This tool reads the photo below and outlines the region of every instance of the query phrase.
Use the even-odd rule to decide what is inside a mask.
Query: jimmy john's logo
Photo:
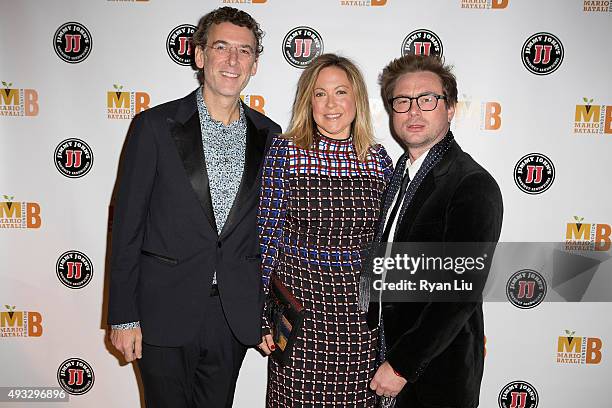
[[[443,56],[443,46],[439,37],[432,31],[424,29],[420,29],[412,32],[406,36],[402,44],[401,52],[402,56],[411,55],[432,55]]]
[[[91,52],[92,46],[92,38],[88,29],[82,24],[75,22],[68,22],[59,27],[56,31],[54,37],[54,49],[59,58],[68,63],[79,63],[85,60]]]
[[[574,133],[577,134],[593,133],[598,134],[612,134],[612,105],[603,105],[593,104],[593,99],[591,98],[583,97],[584,104],[580,104],[575,106],[574,129]]]
[[[33,202],[14,202],[14,196],[4,195],[3,196],[4,201],[0,201],[0,228],[17,228],[36,229],[40,228],[42,223],[41,216],[41,209],[40,204]]]
[[[560,364],[574,364],[578,365],[591,364],[596,365],[601,363],[602,357],[602,351],[603,343],[601,339],[596,337],[585,337],[575,336],[575,331],[565,330],[565,336],[558,336],[556,361]]]
[[[37,91],[33,89],[27,89],[13,88],[13,83],[2,81],[2,87],[0,90],[0,116],[37,116],[39,112],[38,97]]]
[[[250,94],[244,94],[240,96],[241,100],[249,107],[265,115],[264,105],[265,107],[265,101],[264,97],[260,95]]]
[[[222,0],[222,3],[227,4],[227,3],[234,4],[263,4],[267,2],[267,0]]]
[[[113,84],[114,91],[107,91],[107,119],[132,119],[137,114],[149,108],[150,100],[149,93],[143,92],[123,91],[123,85]]]
[[[0,310],[0,337],[40,337],[43,333],[43,328],[42,324],[43,320],[40,312],[15,310],[15,306],[4,304],[4,310]]]
[[[343,6],[351,6],[366,7],[375,6],[373,7],[380,6],[385,6],[387,2],[387,0],[340,0],[340,5]]]
[[[79,289],[84,287],[91,281],[93,274],[93,264],[89,258],[82,252],[74,250],[70,250],[62,254],[56,262],[56,274],[61,283],[65,286],[71,289]]]
[[[529,309],[538,306],[545,298],[547,290],[547,285],[543,276],[535,270],[528,269],[524,269],[514,273],[507,282],[506,291],[508,300],[516,307],[522,309]]]
[[[60,386],[68,393],[74,395],[81,395],[87,393],[93,386],[95,378],[91,365],[84,360],[77,358],[69,358],[60,365],[57,372],[57,379]]]
[[[565,250],[570,251],[609,251],[612,245],[611,239],[612,231],[612,227],[610,224],[598,223],[583,223],[584,217],[574,216],[575,223],[567,223],[565,240]]]
[[[529,37],[524,43],[521,54],[523,64],[527,70],[537,75],[547,75],[556,71],[560,66],[564,57],[564,49],[562,44],[558,37],[550,33],[544,32],[539,32]]]
[[[175,63],[184,66],[190,66],[193,58],[193,52],[191,44],[191,39],[196,30],[196,26],[189,24],[183,24],[172,29],[168,35],[166,43],[166,49],[169,56]]]
[[[583,12],[612,12],[612,1],[589,0],[584,0],[583,7]]]
[[[504,9],[508,7],[509,0],[461,0],[461,8],[468,9]]]
[[[93,163],[93,153],[89,145],[81,139],[73,138],[62,141],[56,148],[54,154],[54,162],[57,169],[60,173],[66,177],[73,178],[79,178],[84,176],[91,170]]]
[[[494,101],[482,101],[474,100],[463,94],[461,98],[457,103],[455,114],[455,121],[458,124],[470,121],[475,121],[478,117],[481,130],[490,131],[497,131],[501,129],[502,125],[502,106],[500,102]]]
[[[522,157],[517,163],[514,169],[514,177],[515,183],[520,190],[528,194],[541,194],[549,189],[554,181],[555,177],[555,168],[551,160],[545,155],[538,153],[531,153]]]
[[[315,58],[323,53],[324,46],[321,35],[315,30],[309,27],[301,26],[293,29],[287,33],[283,40],[283,54],[287,62],[294,67],[303,69]]]
[[[499,395],[498,402],[500,408],[537,408],[539,400],[537,390],[532,385],[525,381],[514,381],[504,386]]]

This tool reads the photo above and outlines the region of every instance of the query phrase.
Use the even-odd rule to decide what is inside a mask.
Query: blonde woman
[[[392,162],[384,148],[378,144],[374,144],[366,86],[358,69],[349,59],[331,54],[323,54],[309,64],[299,79],[289,131],[273,141],[264,165],[258,223],[262,252],[263,284],[267,289],[272,272],[304,308],[303,324],[297,335],[287,363],[281,364],[275,359],[269,359],[267,407],[298,407],[305,406],[364,407],[375,406],[375,394],[367,388],[375,370],[376,332],[368,329],[364,314],[358,309],[358,290],[362,251],[373,239],[385,189],[392,172]],[[270,335],[264,335],[260,348],[268,355],[276,347]],[[270,323],[264,317],[264,327]]]

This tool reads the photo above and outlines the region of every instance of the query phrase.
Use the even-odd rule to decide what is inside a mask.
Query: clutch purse
[[[294,296],[288,288],[273,274],[270,281],[270,289],[266,301],[268,318],[271,328],[273,340],[276,346],[271,355],[279,364],[286,365],[289,361],[292,349],[303,322],[304,314],[304,307]]]

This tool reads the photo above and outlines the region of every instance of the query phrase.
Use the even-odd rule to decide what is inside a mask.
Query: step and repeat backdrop
[[[612,148],[612,2],[579,0],[548,1],[500,0],[228,0],[184,1],[150,0],[56,0],[51,2],[0,0],[0,388],[0,406],[138,407],[141,403],[137,370],[121,361],[110,349],[105,330],[108,235],[113,193],[121,151],[132,116],[155,105],[184,96],[197,87],[188,41],[201,15],[224,4],[244,9],[257,19],[266,33],[259,68],[242,95],[245,104],[266,114],[286,128],[299,74],[315,56],[332,51],[356,60],[367,81],[377,137],[397,159],[402,150],[389,135],[388,120],[379,96],[377,77],[387,62],[405,53],[440,54],[455,68],[459,89],[459,101],[452,129],[459,144],[496,177],[504,196],[505,214],[501,242],[547,242],[561,245],[568,255],[580,249],[582,256],[563,258],[571,273],[562,280],[546,278],[556,262],[544,251],[520,250],[513,254],[507,268],[508,299],[485,304],[487,351],[480,407],[611,408],[612,304],[587,296],[594,289],[612,292],[610,253],[612,210],[609,176]],[[264,406],[267,361],[249,350],[237,386],[235,406],[242,408]],[[14,388],[39,390],[28,395],[46,401],[16,403],[25,396]]]

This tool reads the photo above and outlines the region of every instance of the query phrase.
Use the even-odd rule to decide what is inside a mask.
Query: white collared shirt
[[[388,240],[388,242],[394,242],[395,231],[400,213],[401,213],[401,205],[393,220],[389,220],[393,207],[395,206],[399,193],[399,189],[389,207],[389,210],[386,216],[385,224],[385,228],[388,222],[392,222],[391,228]],[[410,181],[408,187],[416,175],[429,151],[427,150],[413,162],[410,162],[410,158],[408,158],[408,164],[405,170],[409,173]],[[385,251],[385,256],[390,258],[392,250],[392,246],[387,244]],[[383,282],[385,281],[387,272],[386,267],[381,277]],[[383,291],[381,290],[378,295],[378,299],[379,305],[382,301],[382,295]],[[382,306],[378,308],[379,315],[379,322],[382,315]]]
[[[388,222],[392,222],[392,224],[389,236],[388,242],[394,242],[395,231],[401,210],[401,206],[396,214],[395,218],[392,220],[389,219],[392,211],[391,210],[395,205],[398,198],[399,189],[394,199],[390,206],[385,223],[385,228]],[[408,157],[408,165],[405,170],[408,172],[410,179],[409,186],[412,181],[416,175],[429,151],[429,149],[426,151],[413,162],[412,163]]]

